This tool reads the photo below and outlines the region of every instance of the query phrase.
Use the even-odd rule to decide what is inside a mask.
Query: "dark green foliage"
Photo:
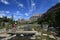
[[[60,16],[59,13],[60,15],[60,3],[59,3],[57,4],[51,8],[45,13],[43,14],[41,18],[38,19],[38,24],[44,23],[45,22],[51,24],[56,24],[56,20],[57,21],[56,19],[57,17],[55,17],[59,15]],[[57,18],[59,19],[60,17]],[[58,21],[59,21],[59,20],[58,20]]]
[[[60,32],[59,33],[60,30],[60,3],[57,3],[56,5],[51,8],[45,13],[43,14],[41,18],[38,19],[38,24],[41,24],[45,22],[51,25],[56,28],[57,32],[58,31],[59,34]]]
[[[0,18],[0,29],[1,27],[4,28],[5,27],[5,23],[10,23],[7,25],[10,25],[16,22],[11,18],[7,18],[7,16],[2,16],[4,17]]]

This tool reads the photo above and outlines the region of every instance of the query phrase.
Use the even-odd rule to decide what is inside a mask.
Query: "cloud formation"
[[[0,14],[0,17],[7,16],[4,14]]]
[[[25,16],[29,16],[28,13],[25,13]]]
[[[18,4],[18,6],[23,8],[25,6],[22,4]]]
[[[22,15],[20,11],[17,11],[13,14],[17,16],[22,16],[23,14]]]
[[[9,11],[2,11],[4,10],[0,11],[0,14],[7,14],[11,12]]]
[[[35,6],[35,3],[32,3],[32,6]]]
[[[7,5],[10,4],[7,0],[1,0],[1,2]]]
[[[7,14],[11,12],[9,11],[5,11],[6,14],[7,12]]]
[[[9,16],[7,14],[11,13],[9,12],[11,11],[2,11],[4,10],[0,11],[0,17],[7,16],[5,15]]]

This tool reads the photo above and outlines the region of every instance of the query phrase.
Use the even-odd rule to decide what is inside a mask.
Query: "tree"
[[[59,35],[60,33],[60,3],[57,3],[57,4],[49,9],[46,13],[42,15],[42,17],[38,19],[38,23],[40,24],[46,22],[50,25],[51,25],[56,28],[56,32],[57,30]]]

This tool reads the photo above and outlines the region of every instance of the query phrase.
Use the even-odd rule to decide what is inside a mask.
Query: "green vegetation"
[[[56,27],[56,29],[58,32],[59,35],[60,31],[59,33],[60,30],[60,3],[57,4],[51,8],[45,13],[40,17],[42,18],[38,18],[38,22],[37,20],[38,24],[45,24],[43,23],[48,24],[51,26],[52,25],[55,29]]]
[[[7,16],[2,16],[4,17],[0,18],[0,28],[9,28],[9,24],[10,25],[14,23],[16,22],[11,18],[7,18]]]
[[[50,35],[51,35],[51,32],[50,31],[46,31],[34,25],[33,24],[36,23],[41,24],[42,27],[42,24],[49,24],[50,27],[52,25],[55,29],[56,27],[56,32],[57,30],[59,37],[60,35],[59,36],[60,32],[60,3],[57,4],[51,8],[39,18],[38,19],[38,20],[30,23],[26,22],[26,23],[20,25],[19,23],[19,26],[22,26],[21,28],[22,28],[24,27],[21,25],[28,24],[32,24],[31,26],[31,28],[33,28],[37,31],[42,33],[41,36],[40,36],[42,40],[42,38],[47,38],[47,40],[53,40],[55,39],[50,39],[48,36],[44,37],[42,34],[45,34],[43,33]],[[1,18],[0,19],[0,28],[10,28],[12,27],[8,26],[16,22],[17,24],[18,22],[19,21],[15,21],[11,18],[7,18],[6,16]],[[6,25],[4,24],[6,23],[8,22],[8,25]]]

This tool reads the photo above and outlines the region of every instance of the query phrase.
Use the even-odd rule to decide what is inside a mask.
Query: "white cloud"
[[[2,11],[4,10],[0,11],[1,14],[7,14],[11,12],[9,11]]]
[[[16,11],[16,13],[20,13],[20,11]]]
[[[1,0],[1,2],[7,5],[10,4],[7,0]]]
[[[16,15],[20,15],[20,11],[16,11],[15,15],[16,13]]]
[[[15,15],[19,15],[20,11],[16,11]]]
[[[16,20],[24,18],[22,16],[18,16],[14,15],[14,19]]]
[[[7,14],[11,12],[9,11],[5,11],[6,14],[7,12]]]
[[[24,5],[16,0],[14,0],[17,4],[18,7],[25,8]]]
[[[32,6],[35,6],[35,3],[32,3]]]
[[[19,11],[17,11],[13,14],[17,16],[22,16],[23,14]]]
[[[30,9],[28,13],[29,13],[29,15],[34,11],[33,7],[32,9]]]
[[[25,13],[25,16],[29,16],[28,13]]]
[[[12,16],[15,18],[16,18],[16,15]]]
[[[0,17],[6,16],[4,11],[0,11]]]
[[[0,17],[7,16],[4,14],[0,14]]]
[[[22,4],[18,4],[18,6],[23,8],[25,6]]]
[[[4,10],[0,11],[0,17],[7,16],[5,15],[11,12],[9,11],[2,11]]]
[[[30,14],[35,10],[35,6],[36,4],[31,0],[31,9],[29,10],[29,14]]]
[[[11,18],[13,16],[7,16],[7,18]]]
[[[0,15],[1,14],[5,13],[5,11],[0,11]]]

